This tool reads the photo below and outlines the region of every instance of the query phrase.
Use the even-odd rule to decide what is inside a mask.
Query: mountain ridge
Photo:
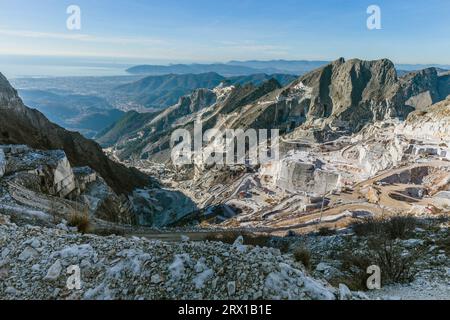
[[[419,108],[428,106],[442,99],[442,95],[433,93],[438,90],[441,79],[448,79],[438,75],[435,69],[410,73],[402,77],[398,76],[394,63],[387,59],[368,61],[357,59],[346,60],[341,58],[329,64],[312,71],[283,87],[276,82],[266,82],[260,86],[262,93],[253,95],[249,92],[257,92],[258,88],[243,86],[231,86],[224,99],[207,108],[207,112],[202,112],[204,131],[211,128],[280,129],[281,133],[309,139],[327,140],[342,134],[356,133],[368,123],[389,118],[406,118],[409,113]],[[146,127],[138,143],[129,135],[122,137],[118,155],[125,160],[131,156],[149,158],[154,152],[163,155],[170,137],[170,130],[165,133],[158,131],[153,132]],[[184,124],[184,128],[192,129],[192,119]],[[131,139],[132,148],[128,147],[127,139]],[[167,159],[167,154],[162,157]]]
[[[116,87],[114,95],[118,100],[123,100],[123,103],[134,104],[142,107],[151,111],[164,109],[177,103],[179,99],[197,89],[212,89],[224,81],[229,85],[239,84],[244,85],[248,83],[259,85],[273,78],[285,85],[296,79],[295,76],[287,74],[274,74],[270,75],[263,73],[254,74],[246,76],[224,77],[217,73],[213,72],[193,74],[170,74],[166,75],[148,76],[135,82]]]
[[[277,60],[247,60],[245,61],[233,60],[223,63],[215,63],[209,64],[205,63],[181,64],[159,65],[149,65],[147,64],[137,65],[127,69],[126,71],[131,74],[140,74],[157,75],[173,73],[179,74],[190,73],[216,72],[224,76],[237,76],[248,75],[258,73],[292,73],[299,76],[318,68],[333,62],[325,60],[291,60],[279,59]],[[442,71],[450,70],[450,65],[442,64],[413,64],[395,63],[396,69],[405,73],[433,67]]]
[[[150,183],[149,177],[135,169],[130,169],[107,158],[104,154],[100,146],[95,142],[87,139],[76,132],[70,132],[51,122],[41,113],[37,110],[26,107],[18,95],[16,90],[12,87],[7,79],[0,72],[0,144],[24,144],[36,149],[43,150],[64,150],[71,164],[78,167],[89,166],[100,174],[107,182],[110,187],[118,194],[126,194],[138,187],[142,187]]]

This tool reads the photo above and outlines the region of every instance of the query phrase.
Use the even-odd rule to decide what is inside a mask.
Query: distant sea
[[[109,58],[94,58],[50,57],[0,55],[0,71],[8,78],[58,77],[81,76],[111,76],[130,75],[124,70],[131,67],[144,61],[138,61]]]
[[[0,72],[4,74],[8,78],[39,78],[75,76],[110,76],[129,75],[124,69],[120,68],[97,66],[99,67],[91,66],[65,66],[43,65],[27,65],[27,66],[11,64],[0,64]]]

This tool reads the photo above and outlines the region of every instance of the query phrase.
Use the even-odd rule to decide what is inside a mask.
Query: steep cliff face
[[[400,92],[400,85],[394,65],[391,61],[385,59],[374,61],[364,61],[356,59],[347,61],[340,59],[328,65],[312,72],[300,78],[280,94],[280,99],[290,99],[295,104],[303,104],[307,125],[323,127],[327,126],[342,128],[351,132],[359,131],[362,127],[369,122],[383,119],[387,117],[404,117],[412,110],[404,105]]]
[[[322,70],[317,71],[318,75],[309,75],[300,80],[305,86],[312,87],[313,91],[310,110],[308,116],[313,119],[332,116],[344,120],[350,120],[354,113],[364,114],[366,117],[377,116],[371,106],[375,104],[383,104],[388,99],[392,99],[395,95],[398,80],[394,66],[390,61],[386,60],[370,61],[352,60],[346,61],[339,59]],[[379,106],[389,109],[387,104]],[[382,112],[390,112],[393,110],[382,110]]]
[[[152,128],[152,130],[157,132],[170,129],[172,127],[177,125],[177,122],[182,124],[183,118],[191,115],[215,103],[217,99],[216,93],[212,90],[206,89],[197,89],[192,93],[179,99],[178,103],[164,111],[157,116],[151,121],[149,122],[147,126]]]
[[[25,144],[35,149],[46,150],[64,150],[71,164],[78,167],[84,166],[88,166],[92,168],[101,175],[116,193],[121,194],[126,194],[131,192],[134,188],[145,186],[149,181],[148,177],[136,170],[127,168],[108,159],[104,154],[100,146],[96,143],[83,137],[77,133],[68,131],[50,122],[46,117],[36,110],[31,109],[26,107],[18,96],[16,90],[12,87],[4,76],[0,74],[0,144]]]

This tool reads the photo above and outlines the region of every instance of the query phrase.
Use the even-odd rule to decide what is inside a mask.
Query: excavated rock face
[[[203,119],[203,131],[210,129],[279,129],[281,134],[286,134],[288,138],[309,140],[323,142],[337,139],[341,136],[358,132],[367,124],[392,118],[405,119],[414,109],[426,109],[434,103],[443,99],[450,93],[449,74],[438,75],[436,69],[432,68],[408,74],[399,79],[393,63],[386,59],[371,61],[364,61],[356,59],[346,61],[341,58],[328,65],[311,72],[282,88],[275,80],[271,80],[258,87],[250,85],[231,87],[224,95],[214,88],[216,99],[215,104],[210,90],[197,90],[192,94],[181,99],[179,103],[151,119],[140,127],[125,135],[116,146],[116,153],[122,160],[135,159],[151,159],[158,162],[166,162],[170,157],[170,135],[177,127],[192,130],[194,120],[198,115]]]
[[[414,137],[418,139],[433,140],[441,141],[449,146],[450,136],[450,97],[445,100],[432,106],[426,111],[418,111],[410,114],[407,120],[401,130],[406,134]]]
[[[198,90],[192,94],[182,98],[179,103],[160,114],[150,121],[146,123],[141,127],[126,135],[120,142],[116,144],[117,154],[121,159],[146,159],[150,158],[154,161],[164,162],[170,159],[170,140],[172,132],[177,129],[185,129],[191,132],[193,131],[194,123],[198,115],[202,120],[203,130],[222,127],[233,128],[236,124],[233,118],[237,116],[239,118],[245,114],[245,107],[264,96],[280,88],[280,84],[275,80],[271,80],[259,86],[250,85],[225,87],[221,85],[213,90]]]
[[[317,167],[311,163],[302,162],[297,159],[290,157],[288,157],[282,160],[270,163],[262,166],[261,174],[263,182],[267,182],[270,186],[280,188],[294,193],[301,192],[311,194],[322,195],[340,188],[340,176],[338,172],[324,171]]]
[[[35,149],[48,150],[64,150],[71,164],[75,166],[89,166],[99,173],[115,191],[120,194],[129,193],[137,187],[145,186],[149,182],[148,177],[134,169],[129,169],[108,159],[104,154],[99,145],[92,141],[84,138],[78,133],[70,132],[50,122],[46,117],[36,110],[30,109],[24,106],[15,89],[14,90],[4,76],[0,74],[0,144],[26,144]]]

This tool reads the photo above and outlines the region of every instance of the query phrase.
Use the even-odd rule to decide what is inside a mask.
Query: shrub
[[[373,264],[370,259],[368,255],[359,254],[348,251],[344,251],[339,257],[342,262],[341,268],[344,273],[345,274],[335,279],[331,279],[330,282],[332,285],[337,286],[342,283],[346,285],[352,290],[356,291],[360,291],[367,290],[367,283],[368,276],[366,271],[369,266]]]
[[[311,253],[307,248],[303,247],[299,247],[295,249],[293,253],[295,260],[302,263],[306,269],[310,269],[311,265]]]
[[[90,224],[89,215],[85,213],[82,213],[74,212],[70,214],[68,221],[68,225],[71,227],[76,227],[78,231],[79,232],[84,234],[88,232],[90,228]]]
[[[352,224],[352,228],[356,235],[361,236],[369,236],[386,237],[390,239],[403,239],[407,238],[410,233],[417,227],[418,223],[417,218],[410,216],[402,216],[399,215],[391,217],[386,217],[386,216],[375,218],[372,217]]]
[[[60,214],[60,209],[59,211],[58,206],[56,202],[56,201],[51,200],[50,204],[49,205],[49,213],[52,217],[53,223],[56,224],[60,223],[61,219],[59,216]]]
[[[261,235],[256,235],[252,236],[248,235],[244,235],[244,243],[245,245],[249,245],[263,247],[269,247],[271,243],[270,242],[272,238],[272,236],[268,235],[263,235],[259,234]]]
[[[365,219],[361,221],[358,221],[352,224],[351,226],[353,230],[357,236],[367,236],[375,234],[380,234],[382,231],[381,225],[380,221],[372,217]]]
[[[387,234],[389,235],[390,239],[404,239],[417,227],[418,223],[416,218],[411,216],[395,216],[390,219],[384,221],[384,227]]]
[[[289,252],[290,246],[290,245],[289,241],[285,241],[281,240],[282,241],[277,241],[273,246],[278,249],[279,249],[281,253],[285,254]]]
[[[399,242],[391,239],[385,238],[373,237],[368,240],[367,252],[352,252],[346,251],[341,256],[342,266],[345,276],[329,281],[334,285],[338,282],[345,283],[351,290],[367,290],[366,282],[369,276],[367,273],[367,268],[372,265],[376,265],[380,267],[381,271],[382,285],[397,283],[407,283],[412,281],[417,272],[415,263],[423,251],[419,248],[406,252]]]
[[[321,227],[318,232],[319,236],[331,236],[336,234],[336,230],[334,229],[333,229],[326,227]]]
[[[359,272],[352,275],[346,275],[333,278],[329,280],[329,282],[332,286],[337,287],[341,284],[345,284],[350,290],[355,291],[366,291],[367,289],[367,283],[368,275],[363,272]]]
[[[415,265],[415,263],[423,252],[422,248],[415,248],[406,253],[404,248],[397,242],[391,239],[376,238],[369,240],[369,252],[370,256],[377,266],[381,267],[383,284],[400,283],[407,283],[413,280],[417,272]]]

